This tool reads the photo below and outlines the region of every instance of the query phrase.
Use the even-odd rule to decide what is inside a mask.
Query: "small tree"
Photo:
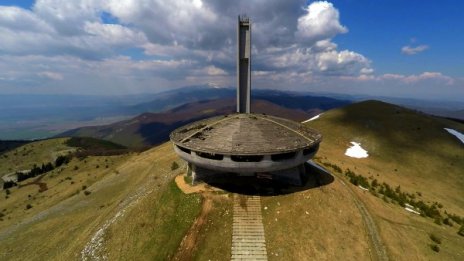
[[[445,218],[443,221],[444,224],[452,227],[453,225],[450,219],[451,218]]]
[[[171,170],[173,171],[179,168],[179,166],[177,162],[175,161],[174,161],[171,166]]]
[[[439,246],[435,244],[431,244],[430,246],[433,251],[438,252],[440,251],[440,247]]]
[[[59,167],[64,164],[65,160],[65,157],[63,156],[58,156],[55,161],[55,167]]]
[[[434,234],[430,234],[429,236],[432,241],[438,244],[441,244],[441,239],[437,236]]]
[[[459,230],[458,233],[459,235],[464,236],[464,225],[462,225]]]

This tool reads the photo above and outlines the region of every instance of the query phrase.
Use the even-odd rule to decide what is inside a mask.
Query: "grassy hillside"
[[[464,145],[442,128],[451,128],[464,132],[463,124],[417,113],[397,106],[375,101],[368,101],[327,112],[306,124],[322,132],[324,137],[316,160],[331,171],[335,177],[312,172],[305,187],[288,190],[278,187],[279,194],[261,196],[262,214],[269,260],[330,260],[347,259],[371,260],[379,257],[377,249],[385,249],[390,260],[462,260],[464,256],[464,237],[457,234],[460,225],[447,214],[464,217]],[[107,155],[79,157],[40,176],[20,182],[18,186],[2,192],[0,199],[0,260],[67,260],[71,259],[92,260],[99,258],[133,260],[228,260],[231,254],[233,193],[183,194],[174,183],[174,177],[186,171],[185,163],[175,155],[171,144],[167,143],[140,153],[130,152],[111,156]],[[0,160],[5,169],[30,166],[32,162],[41,163],[69,150],[75,150],[71,145],[92,150],[99,148],[121,150],[120,146],[91,139],[63,139],[29,143],[8,152]],[[406,211],[397,198],[402,196],[435,208],[441,218],[417,215]],[[369,158],[357,159],[343,155],[352,141],[359,142],[369,153]],[[368,187],[367,192],[349,181]],[[391,194],[384,192],[386,184],[392,189]]]
[[[0,176],[17,171],[31,169],[34,164],[39,165],[53,161],[60,155],[65,155],[76,150],[76,148],[70,146],[65,143],[68,138],[61,138],[59,139],[52,139],[33,142],[15,148],[4,153],[0,153]]]
[[[421,201],[430,206],[436,202],[437,208],[441,215],[441,219],[424,218],[406,211],[395,201],[378,193],[379,187],[372,193],[365,192],[353,186],[355,192],[373,213],[392,259],[441,259],[459,259],[464,256],[463,250],[459,246],[464,244],[464,238],[456,234],[460,225],[448,219],[452,226],[440,224],[449,216],[445,213],[452,213],[464,218],[464,145],[455,137],[446,132],[443,128],[452,128],[464,133],[464,125],[459,123],[422,114],[400,107],[376,101],[367,101],[324,113],[319,119],[306,123],[310,126],[321,131],[324,137],[318,155],[318,161],[327,166],[336,166],[330,170],[342,177],[348,168],[357,175],[365,177],[370,185],[375,179],[378,183],[386,183],[392,188],[413,195],[415,201]],[[351,141],[360,142],[362,147],[368,151],[370,157],[363,159],[350,158],[344,155]],[[439,234],[446,243],[442,244],[440,256],[430,250],[429,233]],[[337,174],[337,168],[341,168],[341,172]]]
[[[30,141],[20,140],[0,140],[0,153],[3,153],[18,147],[24,145],[28,143],[30,143]]]
[[[204,198],[198,194],[185,195],[176,187],[173,178],[185,169],[185,165],[178,161],[182,168],[172,169],[172,163],[178,160],[170,144],[165,144],[142,153],[129,153],[112,156],[88,156],[84,158],[74,157],[70,162],[40,176],[18,183],[18,186],[3,191],[0,200],[0,260],[67,260],[74,259],[93,260],[102,256],[110,259],[147,260],[158,260],[172,257],[176,254],[181,241],[200,212]],[[216,252],[224,246],[231,246],[218,241],[218,245],[204,243],[215,240],[215,236],[222,233],[226,238],[231,237],[229,219],[224,219],[224,222],[207,220],[205,227],[206,232],[197,237],[200,243],[190,255],[206,260],[215,256],[230,255],[227,251]],[[230,211],[230,203],[227,196],[214,197],[213,206],[208,217],[224,217],[226,211]],[[33,150],[56,150],[58,143],[61,147],[65,139],[58,139],[34,145]],[[229,227],[228,232],[221,231],[224,226]]]

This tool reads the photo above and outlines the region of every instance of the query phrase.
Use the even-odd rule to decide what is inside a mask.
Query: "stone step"
[[[251,237],[249,236],[256,237],[264,237],[264,233],[256,232],[251,232],[249,233],[233,233],[233,237]]]
[[[233,211],[233,225],[232,246],[231,250],[232,255],[231,260],[267,260],[267,253],[265,241],[264,227],[262,221],[262,210],[259,196],[254,196],[250,197],[242,198],[235,197]]]
[[[265,239],[264,236],[249,235],[247,236],[244,235],[240,236],[233,236],[232,238],[233,242],[236,241],[243,241],[254,242],[252,241],[260,242],[264,242]]]
[[[266,249],[265,245],[261,243],[254,245],[238,243],[236,243],[232,245],[232,248],[236,248],[253,249]]]
[[[256,232],[260,232],[264,234],[264,230],[263,227],[236,227],[236,228],[232,230],[238,233],[241,232],[250,232],[248,231]]]
[[[239,247],[235,246],[231,249],[234,251],[243,250],[260,250],[264,251],[267,249],[262,245],[258,246],[257,246],[253,248],[249,247]]]
[[[257,251],[241,250],[236,250],[237,255],[267,255],[266,250]]]
[[[267,258],[267,256],[266,254],[258,253],[254,254],[239,254],[233,255],[232,260],[234,260],[234,258],[237,258],[251,260],[264,260],[261,258]],[[263,259],[266,260],[268,259]]]
[[[251,251],[247,249],[234,249],[234,254],[251,255],[267,255],[267,252],[264,248],[263,250]]]
[[[255,234],[260,233],[264,235],[264,231],[263,228],[244,229],[239,228],[234,230],[234,232],[236,232],[236,234],[240,234],[242,233],[247,234],[251,233]]]
[[[265,243],[265,239],[264,238],[260,239],[243,238],[234,238],[233,240],[232,238],[232,243],[263,243],[263,244]]]

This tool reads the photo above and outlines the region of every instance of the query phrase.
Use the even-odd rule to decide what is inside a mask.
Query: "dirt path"
[[[192,225],[180,244],[176,253],[172,260],[192,260],[194,251],[197,245],[197,240],[200,233],[203,227],[206,222],[213,205],[213,202],[209,195],[204,195],[201,213]]]
[[[213,192],[215,191],[220,192],[224,190],[210,186],[205,183],[203,183],[197,184],[193,186],[189,184],[186,183],[184,179],[184,174],[179,175],[175,177],[175,182],[178,187],[185,194],[200,193],[209,192]]]
[[[46,183],[42,182],[40,182],[45,175],[46,173],[43,174],[38,177],[38,178],[33,181],[26,184],[20,185],[19,184],[18,188],[27,187],[25,186],[35,185],[39,186],[39,192],[43,192],[49,189]]]
[[[363,219],[369,238],[370,244],[373,248],[374,251],[370,253],[372,260],[387,261],[389,260],[384,244],[383,244],[376,225],[370,213],[363,203],[358,197],[351,187],[347,185],[340,179],[338,179],[347,189],[350,193],[354,202],[358,209]]]

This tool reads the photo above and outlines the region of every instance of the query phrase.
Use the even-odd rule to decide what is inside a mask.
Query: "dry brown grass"
[[[326,186],[286,195],[267,197],[262,197],[263,217],[269,260],[352,260],[357,259],[362,260],[369,259],[368,240],[361,216],[345,186],[338,179]]]
[[[89,157],[84,161],[74,160],[60,173],[47,173],[43,179],[49,186],[49,190],[38,194],[37,189],[32,186],[13,190],[10,199],[0,201],[0,207],[13,212],[7,214],[6,219],[0,223],[0,260],[66,260],[80,258],[81,252],[97,230],[120,213],[120,217],[116,218],[114,223],[109,226],[104,235],[105,246],[99,253],[114,257],[121,253],[121,250],[128,249],[126,257],[130,259],[137,257],[150,260],[154,257],[142,254],[153,253],[139,248],[147,245],[139,242],[150,242],[153,234],[141,233],[158,221],[169,217],[169,212],[155,220],[151,214],[154,209],[162,209],[160,199],[176,173],[170,170],[171,163],[175,158],[171,144],[166,144],[143,153],[110,157]],[[33,194],[32,209],[23,210],[28,198],[27,194]],[[81,189],[84,183],[91,194],[87,196],[82,193],[74,194]],[[143,224],[140,220],[131,217],[145,218],[147,223]],[[76,164],[80,165],[77,171],[72,167]],[[175,248],[180,242],[173,242]],[[192,220],[187,220],[187,228]],[[104,167],[107,162],[110,168]],[[73,180],[65,180],[69,176]],[[175,205],[171,210],[176,211]],[[136,231],[134,227],[141,228]],[[97,163],[100,167],[96,168]]]
[[[370,102],[345,109],[334,110],[324,114],[317,120],[307,123],[312,127],[321,131],[325,137],[318,152],[319,162],[329,162],[338,166],[344,170],[349,168],[360,175],[386,183],[393,187],[400,185],[402,191],[412,193],[420,192],[422,196],[417,198],[429,204],[436,202],[442,203],[448,212],[464,216],[464,161],[462,157],[463,148],[459,141],[443,130],[444,126],[463,131],[464,125],[453,122],[417,114],[411,111],[376,102]],[[435,225],[432,219],[419,216],[408,212],[398,205],[386,203],[381,199],[361,190],[346,182],[351,186],[370,211],[379,227],[380,233],[391,259],[396,260],[434,260],[462,260],[464,256],[464,238],[457,235],[457,224],[453,227]],[[354,159],[344,155],[350,141],[362,142],[362,147],[369,151],[369,159]],[[432,232],[446,238],[438,254],[430,249],[428,235]]]
[[[52,139],[34,142],[24,145],[2,154],[0,154],[0,176],[13,172],[21,170],[31,169],[35,163],[39,166],[43,163],[53,162],[58,155],[63,155],[76,150],[64,144],[67,138],[60,138],[58,139]]]

